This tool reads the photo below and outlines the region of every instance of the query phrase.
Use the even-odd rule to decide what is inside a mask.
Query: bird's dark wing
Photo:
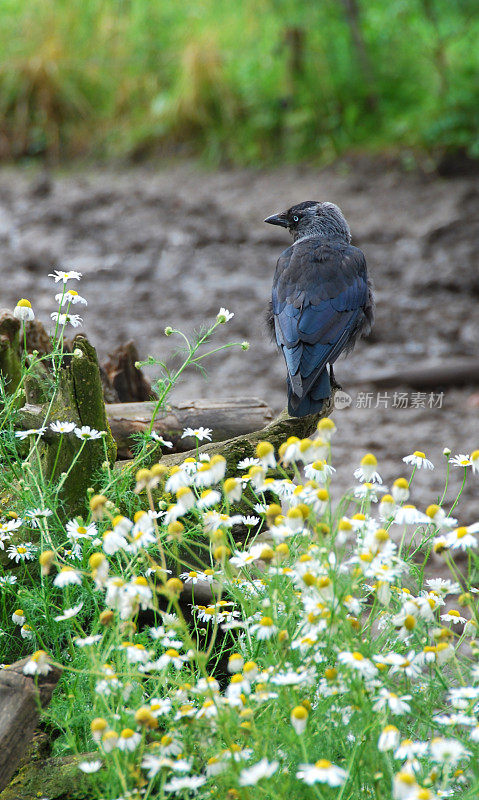
[[[292,390],[297,397],[302,397],[307,392],[326,365],[334,362],[362,326],[364,316],[363,309],[367,305],[369,293],[366,264],[364,256],[360,250],[344,242],[326,241],[318,236],[296,243],[285,251],[279,258],[273,283],[272,302],[276,339],[284,354]]]

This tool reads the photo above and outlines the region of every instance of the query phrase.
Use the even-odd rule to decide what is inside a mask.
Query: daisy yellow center
[[[415,627],[416,623],[416,618],[412,615],[407,615],[405,618],[404,622],[404,626],[407,630],[411,630]]]
[[[401,783],[406,785],[409,786],[414,786],[416,783],[415,776],[409,773],[403,772],[398,774],[398,778],[401,782]]]
[[[23,546],[19,546],[17,547],[17,551],[19,554],[23,554],[27,552],[27,548]]]
[[[256,455],[257,453],[258,458],[262,458],[272,453],[274,449],[272,444],[265,441],[263,441],[258,443],[256,450]]]
[[[456,530],[456,535],[458,539],[460,539],[466,536],[468,532],[466,527],[461,527]]]
[[[17,306],[29,308],[31,308],[31,304],[29,300],[23,298],[18,301]]]
[[[364,656],[359,652],[356,651],[352,653],[353,660],[360,661],[364,660]]]
[[[394,482],[394,486],[397,488],[403,489],[407,489],[409,486],[408,481],[404,478],[399,478],[395,481]]]
[[[331,768],[332,764],[331,762],[325,759],[320,759],[316,762],[315,763],[315,767],[319,769],[323,769],[325,770]]]
[[[77,532],[80,534],[85,534],[86,532],[86,528],[82,526],[81,526],[77,528]]]
[[[425,459],[425,453],[421,451],[414,451],[413,455],[417,458]]]
[[[121,737],[124,739],[128,739],[135,735],[133,730],[129,728],[126,728],[121,731]]]
[[[79,293],[75,290],[68,290],[68,294],[71,295],[77,296],[78,294]]]
[[[265,627],[270,627],[273,625],[273,621],[271,617],[265,616],[260,621],[260,625],[264,626]]]
[[[305,707],[301,705],[299,705],[292,710],[291,715],[293,717],[296,719],[305,719],[308,717],[308,713]]]
[[[361,466],[377,466],[377,461],[376,457],[372,454],[368,452],[361,460]]]
[[[451,609],[449,612],[449,616],[460,617],[460,613],[456,610],[455,609]]]
[[[174,658],[179,656],[179,652],[176,650],[172,648],[166,650],[165,655],[166,655],[171,658]]]

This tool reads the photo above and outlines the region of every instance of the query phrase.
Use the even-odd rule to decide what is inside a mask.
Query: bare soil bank
[[[274,172],[224,171],[208,174],[189,164],[170,167],[151,165],[122,172],[92,171],[53,175],[51,180],[10,168],[0,171],[0,246],[1,304],[12,307],[19,297],[28,297],[44,322],[53,308],[54,287],[47,275],[53,267],[79,269],[84,275],[80,290],[88,299],[88,308],[79,310],[85,321],[84,329],[103,357],[119,343],[134,338],[141,354],[167,358],[175,344],[162,333],[167,324],[189,331],[214,317],[221,305],[235,312],[235,318],[222,329],[219,340],[250,340],[249,352],[231,350],[208,361],[208,381],[191,371],[176,392],[176,397],[246,395],[262,397],[277,411],[285,405],[284,365],[266,335],[264,320],[276,258],[289,242],[286,232],[262,224],[264,217],[305,199],[327,199],[339,203],[351,225],[354,243],[364,250],[376,286],[377,322],[369,340],[360,344],[350,358],[337,364],[337,376],[354,400],[349,408],[336,412],[337,433],[334,460],[339,472],[338,488],[347,488],[360,456],[371,449],[377,454],[386,483],[401,475],[400,457],[416,449],[425,450],[439,466],[445,444],[457,453],[479,448],[477,389],[446,391],[441,408],[392,408],[394,391],[389,392],[388,408],[373,395],[370,408],[359,408],[355,378],[386,368],[402,367],[431,358],[446,359],[476,354],[479,335],[479,185],[473,176],[452,180],[402,171],[387,162],[363,161],[322,170],[289,167]],[[417,487],[427,486],[427,492],[416,491],[413,499],[422,505],[435,499],[443,484],[443,469],[418,476]],[[479,479],[471,480],[460,518],[466,524],[479,519]],[[452,499],[463,475],[454,469],[449,495]]]

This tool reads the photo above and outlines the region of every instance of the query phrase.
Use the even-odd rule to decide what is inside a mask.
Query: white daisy
[[[220,324],[224,324],[230,320],[234,317],[234,312],[230,312],[227,308],[221,307],[217,315],[217,320]]]
[[[87,774],[95,773],[101,769],[102,764],[102,760],[93,760],[89,761],[83,761],[78,763],[78,768],[83,772]]]
[[[186,427],[183,432],[181,438],[192,437],[196,438],[198,441],[207,440],[211,441],[212,435],[212,429],[208,428],[200,427],[194,429],[190,427]]]
[[[424,452],[420,451],[415,451],[414,453],[407,456],[402,459],[404,463],[410,464],[414,466],[418,469],[423,468],[429,470],[433,470],[434,466],[431,461],[427,459]]]
[[[254,786],[262,779],[271,777],[277,770],[279,765],[278,761],[269,762],[265,757],[257,763],[249,767],[242,769],[239,776],[239,786]]]
[[[25,440],[28,436],[33,435],[41,435],[45,432],[46,428],[45,426],[35,429],[30,429],[23,431],[15,431],[15,437],[21,440]]]
[[[37,675],[35,674],[43,675],[47,674],[52,668],[48,662],[48,657],[46,652],[42,650],[37,650],[30,658],[28,662],[24,665],[23,670],[24,674],[29,675]]]
[[[72,567],[68,566],[63,566],[53,581],[53,585],[60,588],[71,585],[80,585],[82,581],[81,575]]]
[[[451,458],[450,459],[450,464],[454,466],[463,467],[463,468],[473,465],[469,454],[458,454]]]
[[[63,293],[59,293],[55,296],[55,300],[62,306],[71,304],[74,305],[79,303],[82,304],[87,305],[87,300],[81,296],[74,290],[68,290]]]
[[[37,549],[31,542],[26,542],[16,545],[10,545],[7,550],[7,554],[11,560],[15,560],[16,564],[22,561],[34,560]]]
[[[206,777],[198,776],[187,776],[181,777],[173,776],[168,782],[164,784],[163,789],[164,791],[177,793],[187,788],[190,792],[196,792],[206,781]]]
[[[135,750],[140,743],[142,738],[140,733],[136,732],[129,728],[124,728],[121,732],[118,738],[117,742],[117,746],[121,751],[131,752]]]
[[[76,428],[76,424],[74,422],[60,421],[57,421],[50,423],[50,428],[53,432],[63,434],[72,432]]]
[[[104,431],[99,431],[86,425],[81,427],[82,428],[75,427],[74,432],[77,437],[82,440],[94,440],[102,438],[107,433]]]
[[[165,440],[164,438],[155,431],[150,432],[150,438],[152,439],[161,445],[168,448],[172,448],[174,444],[170,441]]]
[[[54,273],[49,273],[48,277],[52,277],[57,284],[61,280],[64,284],[69,280],[73,279],[80,280],[82,276],[82,273],[74,270],[67,271],[59,270],[54,269]]]
[[[329,761],[325,759],[320,759],[314,764],[300,764],[296,777],[304,782],[308,785],[312,785],[318,782],[322,783],[326,783],[330,786],[335,787],[340,786],[345,783],[348,776],[347,772],[343,769],[333,764]]]
[[[83,601],[81,603],[73,607],[64,610],[62,614],[54,617],[54,621],[63,621],[71,618],[77,615],[83,607]]]
[[[63,327],[63,326],[67,324],[71,324],[73,328],[80,327],[83,322],[83,318],[76,314],[52,312],[50,316],[53,321]]]

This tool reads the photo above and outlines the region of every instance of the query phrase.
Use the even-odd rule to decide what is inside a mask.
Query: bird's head
[[[295,241],[301,238],[316,235],[325,236],[329,239],[340,238],[350,243],[351,235],[349,226],[339,207],[330,202],[306,201],[291,207],[287,211],[267,217],[264,221],[267,223],[287,228]]]

